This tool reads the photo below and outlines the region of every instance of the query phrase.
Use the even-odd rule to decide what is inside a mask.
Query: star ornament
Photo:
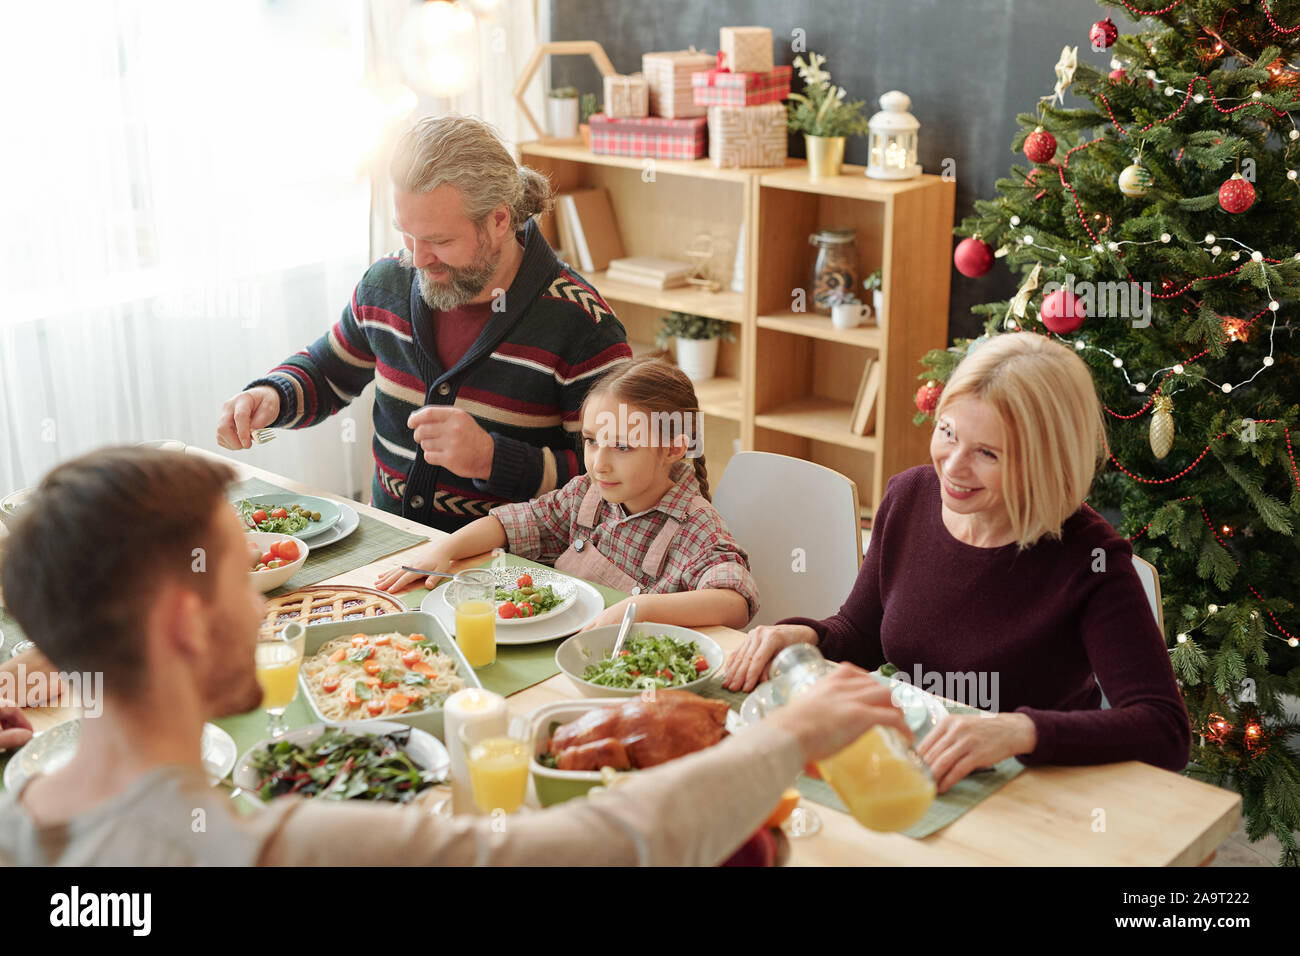
[[[1059,104],[1063,104],[1064,92],[1072,83],[1077,66],[1077,46],[1071,47],[1067,45],[1063,49],[1059,59],[1054,69],[1057,79],[1054,89],[1054,97]]]

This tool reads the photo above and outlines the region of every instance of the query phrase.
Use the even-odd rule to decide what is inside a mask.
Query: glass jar
[[[817,763],[818,772],[845,804],[852,816],[865,827],[881,832],[896,832],[912,826],[924,817],[935,797],[936,787],[928,768],[899,731],[887,726],[875,726],[841,751]],[[780,707],[835,669],[814,646],[802,643],[790,646],[777,655],[769,668],[774,700]]]
[[[856,244],[856,231],[852,229],[821,229],[810,236],[809,242],[818,249],[813,268],[813,284],[812,307],[815,312],[826,315],[830,315],[832,305],[849,295],[854,295],[858,281],[858,256]]]

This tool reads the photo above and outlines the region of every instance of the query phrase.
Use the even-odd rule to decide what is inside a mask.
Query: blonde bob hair
[[[979,347],[959,364],[942,391],[935,413],[936,421],[953,402],[970,397],[989,403],[1000,419],[1004,433],[1002,494],[1019,549],[1027,548],[1044,536],[1059,538],[1064,522],[1081,507],[1108,449],[1101,407],[1088,367],[1072,349],[1034,332],[1001,333]]]

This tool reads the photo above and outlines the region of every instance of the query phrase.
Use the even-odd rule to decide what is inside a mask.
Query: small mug
[[[832,305],[831,318],[833,326],[840,329],[848,329],[855,328],[868,322],[873,313],[872,308],[869,304],[856,302],[841,302]]]

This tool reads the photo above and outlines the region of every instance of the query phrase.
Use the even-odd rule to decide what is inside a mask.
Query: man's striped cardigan
[[[624,327],[592,286],[557,259],[532,220],[522,232],[524,255],[518,273],[481,335],[451,370],[440,367],[433,335],[434,313],[420,297],[415,269],[401,267],[395,257],[381,259],[366,270],[340,320],[318,340],[251,384],[274,386],[281,396],[281,412],[272,427],[302,428],[317,424],[346,406],[375,377],[373,505],[449,532],[482,515],[499,502],[525,501],[561,486],[584,471],[579,443],[579,409],[590,385],[615,362],[631,357]],[[453,405],[467,411],[496,441],[491,475],[486,481],[466,478],[427,463],[406,422],[411,412],[425,405]]]

